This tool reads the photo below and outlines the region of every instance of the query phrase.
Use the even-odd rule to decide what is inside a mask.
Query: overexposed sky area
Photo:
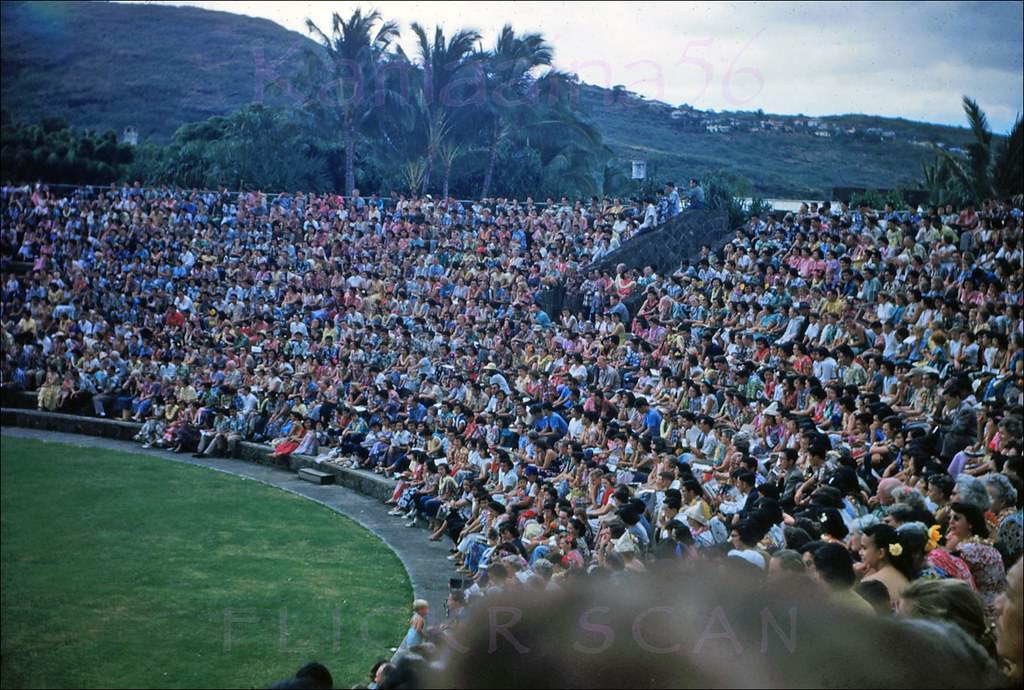
[[[462,27],[480,30],[487,48],[505,22],[518,31],[541,31],[555,48],[555,66],[579,74],[582,81],[606,87],[620,84],[651,99],[715,110],[763,110],[769,113],[820,115],[847,113],[866,113],[963,126],[962,95],[978,99],[996,132],[1007,132],[1024,104],[1024,2],[710,2],[197,2],[168,3],[263,17],[308,36],[304,26],[307,16],[328,32],[332,11],[346,17],[357,7],[378,9],[385,18],[399,22],[405,51],[415,54],[409,23],[417,20],[431,32],[438,23],[449,33]]]

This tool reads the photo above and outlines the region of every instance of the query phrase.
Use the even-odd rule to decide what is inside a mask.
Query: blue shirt
[[[658,410],[654,407],[650,407],[644,417],[644,426],[651,431],[653,437],[660,437],[660,426],[662,422],[662,416]]]
[[[537,422],[535,427],[537,431],[553,430],[558,432],[559,436],[564,435],[568,432],[568,426],[565,420],[557,413],[552,412],[550,415],[543,417]]]

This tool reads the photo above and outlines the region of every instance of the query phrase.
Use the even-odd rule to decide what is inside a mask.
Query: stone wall
[[[5,406],[0,411],[0,421],[2,425],[101,437],[125,441],[131,441],[142,425],[135,422],[48,412]],[[363,494],[383,501],[390,498],[394,490],[395,483],[371,472],[322,463],[318,464],[312,456],[293,455],[288,458],[288,469],[295,472],[304,467],[311,467],[336,476],[336,483]],[[281,464],[268,457],[272,449],[264,444],[244,442],[239,445],[240,459],[261,464]]]
[[[631,239],[619,248],[586,269],[606,270],[613,274],[616,266],[621,263],[630,269],[639,269],[648,264],[653,265],[658,274],[673,273],[683,259],[698,255],[702,244],[709,244],[714,249],[725,243],[730,237],[727,211],[691,210],[686,211],[650,232],[644,233]]]
[[[657,273],[662,275],[674,272],[679,266],[682,260],[698,256],[702,245],[708,244],[714,252],[720,249],[731,236],[729,229],[727,212],[702,209],[686,211],[650,232],[644,233],[631,239],[616,250],[582,270],[585,276],[590,270],[607,271],[614,276],[616,266],[621,263],[629,269],[639,270],[646,265],[652,265]],[[582,311],[582,300],[579,294],[563,285],[543,291],[538,298],[538,305],[555,320],[564,308],[576,313]]]

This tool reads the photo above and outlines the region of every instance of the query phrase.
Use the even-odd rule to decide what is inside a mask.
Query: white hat
[[[762,413],[764,415],[779,416],[779,409],[777,401],[773,401]]]
[[[702,525],[708,525],[708,519],[703,508],[701,503],[698,502],[687,509],[684,514],[684,516]]]

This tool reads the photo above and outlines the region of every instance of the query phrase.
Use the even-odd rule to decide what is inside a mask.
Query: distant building
[[[890,141],[895,140],[897,134],[893,131],[883,131],[880,138],[884,141]]]
[[[123,130],[121,137],[121,143],[133,146],[138,146],[138,133],[135,127],[129,126]]]
[[[819,130],[814,133],[815,136],[823,138],[831,138],[831,134],[829,131],[823,130]]]

